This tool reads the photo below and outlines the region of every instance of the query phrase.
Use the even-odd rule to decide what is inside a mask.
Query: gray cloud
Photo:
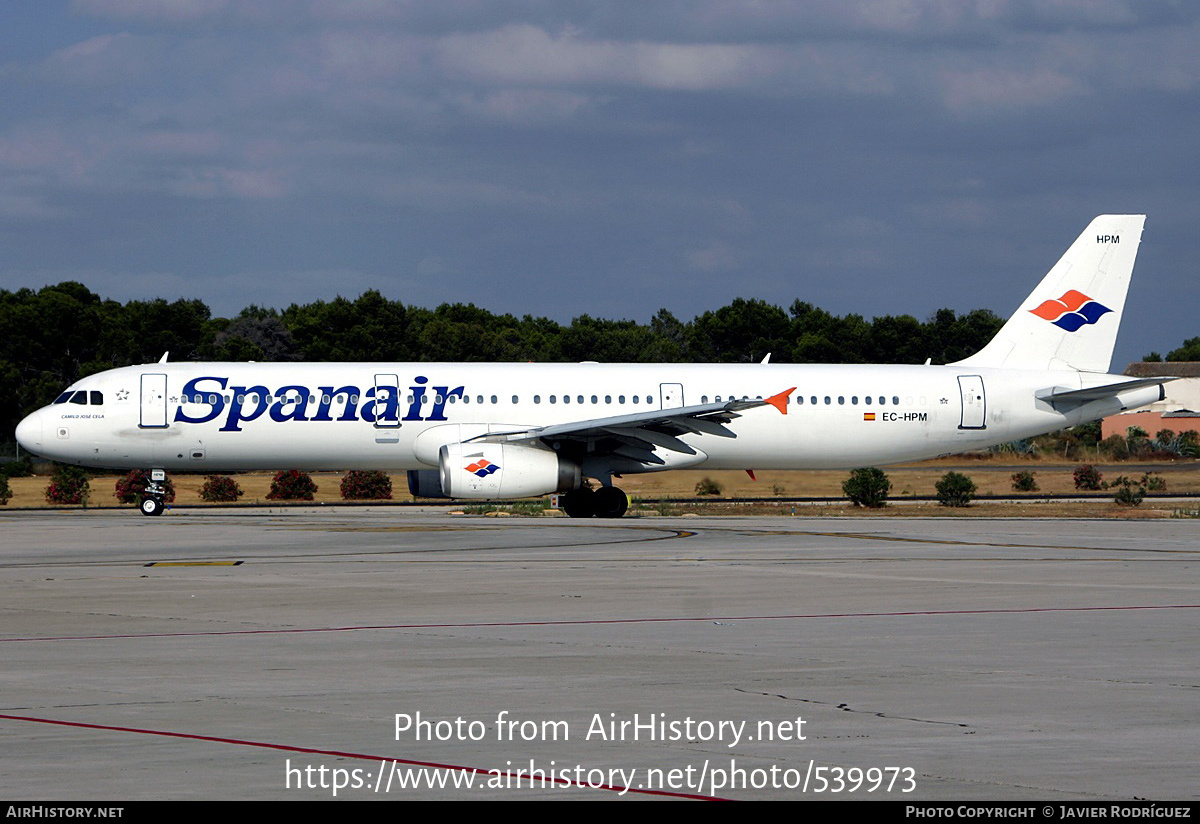
[[[1151,214],[1122,347],[1165,350],[1196,334],[1193,307],[1164,295],[1195,295],[1197,87],[1200,75],[1200,11],[1175,2],[761,2],[669,2],[628,6],[543,0],[462,3],[244,0],[78,0],[25,5],[0,37],[12,41],[0,70],[7,101],[0,113],[0,288],[75,278],[114,298],[199,296],[226,313],[250,302],[277,306],[374,288],[411,303],[469,300],[503,312],[648,318],[662,305],[685,317],[743,295],[788,304],[796,296],[838,312],[927,314],[944,305],[1008,312],[1093,215],[1109,210]]]

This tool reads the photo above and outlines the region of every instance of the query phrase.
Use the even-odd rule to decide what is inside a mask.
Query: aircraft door
[[[986,402],[984,384],[981,376],[958,376],[961,398],[962,410],[959,429],[986,429]]]
[[[168,427],[167,414],[167,401],[166,397],[167,379],[166,374],[142,374],[140,382],[140,414],[139,427],[144,428],[164,428]]]
[[[676,383],[660,383],[660,401],[662,409],[677,408],[684,406],[683,389],[682,384]]]
[[[397,443],[399,439],[398,432],[400,425],[400,408],[401,398],[398,378],[397,374],[375,374],[374,430],[376,443]]]

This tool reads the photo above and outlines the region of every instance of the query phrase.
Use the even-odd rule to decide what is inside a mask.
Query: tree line
[[[208,305],[197,299],[107,301],[76,281],[36,289],[0,290],[0,439],[10,441],[21,417],[49,402],[77,378],[116,367],[157,361],[168,350],[172,361],[326,361],[758,362],[769,353],[774,363],[948,363],[981,349],[1004,322],[988,309],[960,314],[941,308],[923,323],[910,315],[882,316],[868,320],[857,314],[837,316],[797,299],[786,309],[757,299],[741,299],[683,322],[663,308],[646,323],[579,316],[566,325],[544,317],[497,314],[471,304],[443,304],[431,310],[391,300],[372,289],[357,297],[290,305],[282,310],[251,305],[232,318],[213,317]]]

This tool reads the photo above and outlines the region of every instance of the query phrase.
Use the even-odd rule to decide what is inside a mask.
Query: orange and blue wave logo
[[[1103,315],[1112,311],[1111,309],[1076,290],[1069,290],[1059,299],[1046,300],[1030,312],[1069,332],[1074,332],[1084,326],[1096,323]]]
[[[481,459],[465,467],[466,471],[470,472],[481,478],[485,478],[491,474],[499,470],[499,466],[485,459]]]

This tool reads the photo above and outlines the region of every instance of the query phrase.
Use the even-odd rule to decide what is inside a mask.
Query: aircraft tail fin
[[[1088,372],[1108,372],[1145,219],[1145,215],[1103,215],[1095,218],[990,342],[980,352],[954,364],[959,366],[1000,367],[1019,369],[1071,369]]]

